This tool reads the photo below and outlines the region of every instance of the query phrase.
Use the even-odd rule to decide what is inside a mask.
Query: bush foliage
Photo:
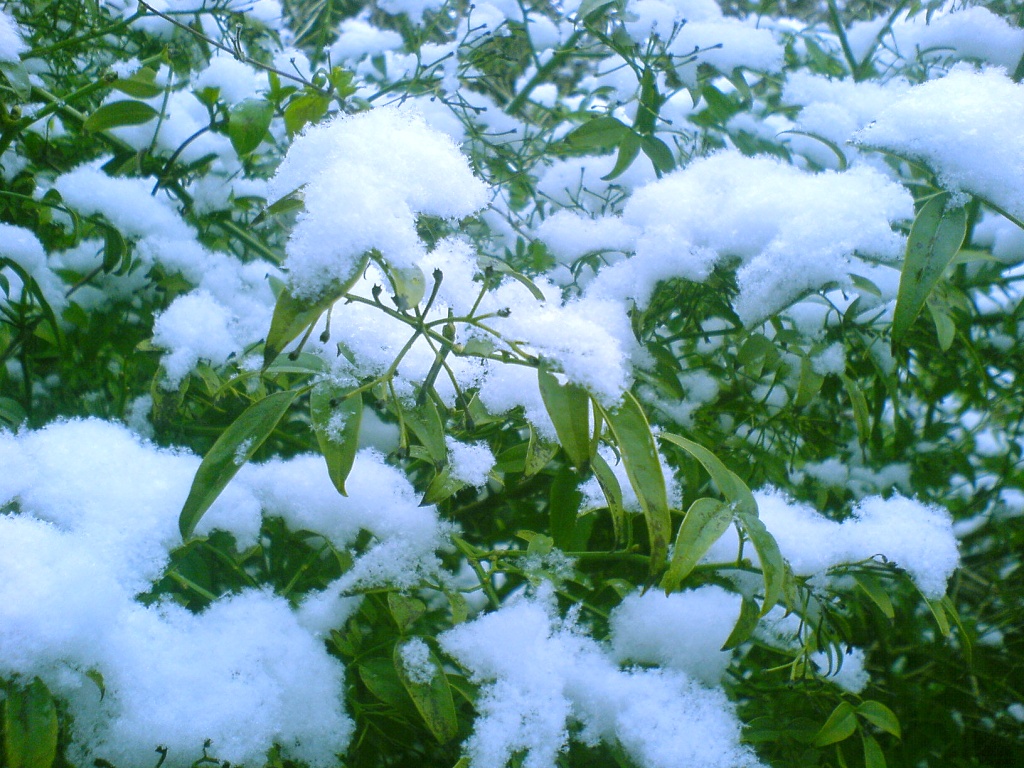
[[[442,0],[25,0],[5,3],[0,18],[0,644],[4,763],[10,767],[191,765],[502,766],[1008,766],[1024,759],[1024,610],[1020,280],[1024,272],[1024,13],[1015,3],[828,3],[601,0],[537,3]]]

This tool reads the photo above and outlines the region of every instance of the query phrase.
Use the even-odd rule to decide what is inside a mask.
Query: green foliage
[[[20,62],[0,62],[0,222],[30,230],[58,266],[58,293],[0,249],[0,430],[36,429],[61,418],[92,416],[138,424],[143,405],[156,444],[181,446],[203,456],[178,522],[182,538],[162,578],[139,600],[200,610],[243,589],[266,588],[296,604],[346,574],[374,541],[365,531],[350,549],[337,549],[322,535],[266,519],[256,545],[242,551],[226,532],[195,533],[205,514],[247,461],[313,452],[322,455],[334,487],[344,496],[357,454],[379,425],[398,434],[386,457],[450,526],[452,548],[437,555],[451,579],[360,591],[360,606],[323,640],[348,671],[346,706],[356,725],[344,766],[470,766],[462,748],[482,707],[481,683],[442,652],[438,636],[540,584],[549,584],[558,612],[579,611],[580,625],[602,643],[610,638],[609,617],[627,596],[650,588],[676,594],[714,584],[738,595],[739,613],[723,648],[735,650],[724,685],[746,726],[744,738],[770,766],[1003,766],[1024,755],[1018,719],[1024,671],[1024,541],[1014,500],[1024,493],[1021,302],[992,308],[1021,278],[993,255],[978,222],[1004,212],[984,198],[954,199],[929,170],[907,158],[875,156],[918,195],[891,316],[865,276],[803,295],[828,319],[812,334],[783,311],[756,327],[744,327],[730,304],[738,291],[736,264],[723,260],[703,282],[667,279],[628,318],[644,363],[617,404],[601,398],[527,343],[492,330],[480,298],[465,315],[429,316],[445,275],[390,264],[372,249],[319,296],[301,295],[277,278],[291,227],[305,212],[302,187],[274,202],[249,191],[212,205],[197,204],[197,187],[231,182],[216,173],[218,155],[190,152],[203,136],[218,140],[239,178],[264,182],[306,127],[394,100],[437,97],[464,125],[464,154],[501,199],[483,215],[459,223],[421,215],[418,225],[429,247],[457,232],[473,247],[481,295],[504,284],[544,302],[571,301],[618,252],[594,251],[561,266],[567,282],[553,288],[548,277],[558,258],[530,229],[563,207],[588,215],[620,212],[639,167],[659,178],[725,146],[792,160],[798,137],[821,146],[801,162],[847,171],[852,149],[813,132],[741,129],[795,114],[776,75],[702,65],[685,85],[664,40],[640,47],[622,30],[633,18],[620,0],[583,0],[571,32],[543,59],[523,23],[509,22],[434,61],[423,51],[450,40],[473,9],[461,2],[428,12],[423,23],[352,1],[283,2],[293,42],[313,60],[311,73],[272,66],[277,34],[222,3],[208,4],[209,20],[185,13],[160,36],[132,24],[151,11],[121,19],[99,3],[55,1],[8,4],[31,49]],[[153,338],[156,319],[200,282],[187,271],[149,261],[133,223],[73,209],[52,186],[58,176],[97,160],[111,177],[143,181],[194,230],[198,245],[270,273],[277,300],[263,338],[219,363],[203,358],[172,383]],[[880,557],[835,567],[827,582],[793,573],[753,494],[768,484],[840,521],[864,496],[904,494],[947,507],[960,525],[963,566],[941,600],[923,598],[904,573]],[[787,70],[881,82],[881,52],[899,10],[926,10],[924,4],[830,3],[732,3],[733,10],[821,18],[787,40]],[[10,768],[59,767],[74,725],[41,679],[4,681],[3,759]],[[339,378],[305,344],[318,334],[339,362],[355,358],[330,332],[359,301],[410,339],[389,365]],[[157,141],[172,96],[187,93],[216,48],[267,78],[259,97],[231,102],[215,88],[194,95],[207,115],[172,147]],[[451,361],[489,361],[536,370],[536,391],[555,433],[543,433],[522,409],[489,413],[476,386],[460,386]],[[339,22],[362,14],[401,37],[402,54],[367,58],[351,70],[325,56]],[[540,181],[555,163],[581,158],[605,164],[600,196],[579,188],[564,207]],[[621,743],[571,743],[557,764],[633,767]],[[827,683],[851,646],[869,649],[870,686],[856,695]],[[486,446],[497,460],[480,485],[460,478],[449,441]],[[594,64],[635,78],[635,92],[622,104],[611,85],[581,86]],[[417,342],[430,346],[429,375],[403,389],[403,358]],[[515,142],[480,119],[475,99],[487,95],[515,125]],[[873,46],[852,50],[850,24],[888,10]],[[792,616],[801,629],[791,646],[771,644],[766,615]],[[728,562],[710,562],[707,554],[734,527],[740,548]],[[404,652],[412,642],[426,645],[433,675],[408,668]],[[932,65],[925,58],[905,62],[905,77],[922,81]],[[690,94],[693,110],[667,118],[674,99]],[[354,290],[366,274],[379,281],[369,299]],[[829,348],[842,351],[839,369],[820,364]],[[445,77],[458,82],[465,104],[441,86]],[[530,11],[555,19],[561,8],[541,3]],[[130,131],[146,127],[153,140],[133,145]],[[550,104],[537,97],[542,85],[559,96]],[[111,74],[130,60],[139,66],[129,75]],[[272,751],[266,766],[293,766]]]

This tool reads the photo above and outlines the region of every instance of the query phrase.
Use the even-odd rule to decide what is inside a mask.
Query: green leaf
[[[608,116],[603,116],[589,120],[573,130],[564,137],[563,141],[574,149],[610,149],[619,145],[625,135],[631,133],[630,128],[616,118]]]
[[[349,396],[349,388],[339,386],[327,380],[315,385],[310,394],[310,406],[311,422],[318,444],[327,464],[329,475],[334,485],[343,496],[347,496],[345,482],[352,468],[357,450],[363,407],[361,395]]]
[[[764,599],[761,610],[761,616],[765,615],[776,605],[784,591],[786,579],[786,565],[775,539],[756,514],[737,510],[736,517],[741,529],[754,546],[759,558],[765,586]]]
[[[814,746],[821,747],[848,739],[855,731],[858,724],[853,706],[844,701],[838,705],[814,737]]]
[[[738,512],[757,515],[757,505],[752,493],[744,482],[731,470],[726,467],[713,453],[697,443],[672,433],[660,433],[659,438],[679,447],[688,453],[700,463],[710,475],[718,488],[730,503],[734,505]]]
[[[576,20],[586,20],[600,12],[605,10],[610,6],[617,4],[620,0],[584,0],[580,4],[576,12]]]
[[[956,328],[955,324],[948,311],[948,307],[943,303],[937,302],[932,300],[933,296],[928,299],[926,303],[935,327],[940,349],[944,352],[950,349],[955,338]]]
[[[719,500],[710,498],[699,498],[690,506],[678,531],[669,568],[661,582],[661,587],[667,591],[675,591],[709,549],[731,525],[734,513],[729,505]]]
[[[559,448],[559,443],[546,440],[540,437],[532,425],[528,425],[530,432],[530,439],[527,444],[523,467],[522,471],[525,479],[535,476],[547,466],[554,457]]]
[[[31,82],[27,71],[21,61],[0,61],[0,72],[4,75],[8,82],[19,98],[26,100],[31,96]]]
[[[440,413],[433,399],[428,397],[423,403],[410,407],[401,406],[401,416],[406,426],[410,429],[427,451],[431,459],[437,467],[448,463],[448,451],[445,435],[444,423]]]
[[[394,652],[394,666],[399,678],[416,707],[427,727],[439,743],[445,743],[456,736],[458,729],[458,723],[450,686],[440,662],[432,651],[428,657],[434,668],[434,673],[429,682],[419,682],[412,679],[406,669],[401,653],[401,646],[396,644]]]
[[[875,738],[866,732],[861,734],[863,746],[865,764],[865,768],[887,768],[887,763],[883,751]]]
[[[942,635],[947,637],[951,634],[951,629],[947,615],[942,601],[925,598],[925,602],[931,612]]]
[[[968,667],[971,667],[973,663],[973,643],[971,635],[967,628],[964,624],[953,602],[948,595],[944,595],[940,602],[944,610],[948,617],[952,618],[959,630],[959,638],[961,642],[964,654]]]
[[[898,343],[903,338],[924,305],[926,300],[959,250],[965,239],[967,231],[967,214],[965,206],[946,210],[949,199],[949,194],[941,194],[927,201],[915,218],[908,241],[905,260],[900,281],[893,321],[892,332],[893,344]]]
[[[489,268],[498,273],[508,275],[525,286],[538,301],[545,301],[546,299],[542,291],[538,288],[536,284],[526,276],[516,271],[503,261],[492,257],[481,255],[476,258],[479,266],[485,269]]]
[[[604,181],[612,181],[626,171],[635,160],[639,154],[641,147],[641,138],[636,133],[629,131],[622,139],[619,145],[618,153],[614,167],[607,175],[600,179]]]
[[[756,601],[747,597],[742,597],[740,614],[734,627],[721,650],[727,651],[737,647],[751,637],[758,623],[760,616],[760,609]]]
[[[563,465],[556,474],[551,485],[549,509],[549,530],[555,546],[565,550],[574,550],[578,548],[576,540],[577,520],[582,497],[577,485],[577,474],[567,467]]]
[[[641,406],[632,393],[626,392],[621,405],[614,409],[600,409],[612,433],[623,460],[626,472],[640,502],[647,524],[650,543],[650,559],[652,575],[660,571],[667,556],[668,542],[671,532],[671,517],[668,505],[666,486],[653,433]]]
[[[274,113],[274,104],[264,99],[248,98],[230,108],[228,115],[228,136],[237,154],[241,157],[249,154],[256,149],[267,135]]]
[[[364,256],[346,280],[334,283],[316,299],[297,299],[288,288],[284,288],[278,297],[264,349],[264,370],[268,367],[284,349],[291,342],[310,326],[343,295],[348,291],[359,278],[365,268],[368,258]]]
[[[628,521],[623,504],[621,487],[614,472],[600,453],[594,453],[591,462],[591,467],[606,499],[613,526],[613,534],[616,542],[621,544],[628,529]]]
[[[429,484],[424,494],[422,504],[435,504],[446,500],[466,486],[465,482],[452,477],[448,467],[443,467],[435,476]]]
[[[273,431],[298,394],[298,390],[287,390],[270,395],[249,406],[220,436],[202,461],[194,479],[188,496],[179,518],[179,529],[184,540],[190,538],[198,522],[238,471],[260,447]]]
[[[861,572],[855,572],[853,575],[855,580],[860,587],[871,599],[887,618],[891,620],[895,618],[895,613],[893,605],[889,596],[880,582],[873,575]]]
[[[27,418],[27,414],[23,407],[15,400],[8,397],[0,396],[0,423],[6,424],[9,428],[15,428],[22,424]]]
[[[100,107],[84,121],[83,128],[87,131],[97,132],[121,126],[145,124],[159,115],[158,111],[150,105],[144,102],[132,100],[122,100],[109,103]]]
[[[838,164],[838,171],[842,172],[846,170],[848,166],[848,161],[844,153],[838,144],[816,133],[797,130],[787,130],[779,133],[778,135],[790,134],[802,136],[817,140],[828,148],[835,154]]]
[[[590,421],[590,397],[586,390],[579,386],[568,382],[561,384],[555,375],[542,368],[538,368],[538,379],[540,392],[561,444],[573,465],[581,471],[586,468],[591,458]]]
[[[331,100],[327,97],[314,92],[306,92],[297,96],[290,101],[284,112],[284,123],[289,136],[294,136],[302,130],[307,124],[318,122],[326,113]]]
[[[149,67],[144,67],[129,76],[118,78],[113,84],[113,88],[127,95],[137,99],[149,99],[161,95],[164,91],[164,87],[157,84],[155,80],[157,72]]]
[[[859,716],[884,731],[898,738],[901,738],[901,728],[898,718],[890,709],[880,702],[872,700],[867,700],[858,705],[856,711]]]
[[[361,663],[357,667],[360,678],[372,695],[381,701],[397,709],[408,708],[408,696],[393,662],[387,659],[375,658]]]
[[[399,630],[403,634],[421,617],[426,613],[426,606],[424,602],[416,598],[406,596],[396,592],[388,592],[388,605],[392,616]]]
[[[793,403],[795,407],[804,407],[811,403],[820,391],[824,381],[824,377],[815,371],[810,358],[802,357],[800,371],[796,395]]]
[[[421,269],[417,266],[398,268],[388,265],[386,270],[387,276],[392,285],[394,292],[393,299],[399,310],[404,311],[419,305],[426,292],[426,279]]]
[[[120,232],[114,226],[103,226],[104,243],[102,269],[109,273],[117,270],[118,275],[123,275],[131,263],[126,243]]]
[[[58,733],[58,724],[56,708],[51,693],[43,682],[37,676],[26,686],[9,685],[4,703],[4,743],[7,768],[50,768],[56,757]]]
[[[303,192],[305,185],[303,185],[298,188],[278,199],[263,210],[253,219],[252,224],[257,225],[269,218],[284,214],[290,212],[304,209],[305,205],[304,196]]]
[[[675,167],[675,159],[669,146],[662,140],[654,136],[644,136],[641,140],[641,148],[645,155],[651,160],[652,164],[659,175],[671,172]]]
[[[841,374],[840,378],[850,399],[854,415],[854,420],[861,445],[868,443],[871,432],[870,414],[866,398],[856,382],[845,374]]]

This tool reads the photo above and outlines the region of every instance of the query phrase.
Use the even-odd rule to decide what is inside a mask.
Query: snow
[[[20,55],[29,49],[22,38],[22,34],[13,18],[5,10],[0,10],[0,62],[20,62]]]
[[[900,99],[880,113],[872,124],[856,134],[855,141],[863,147],[884,149],[925,163],[937,174],[939,183],[952,192],[975,194],[999,206],[1018,219],[1024,219],[1024,136],[1012,127],[1024,121],[1024,86],[1013,82],[1001,69],[988,69],[977,71],[966,65],[958,65],[945,77],[913,87]]]
[[[339,117],[308,129],[294,142],[271,184],[270,199],[278,199],[303,186],[305,205],[288,242],[286,264],[292,289],[297,296],[309,298],[323,293],[332,283],[350,280],[362,254],[374,248],[395,268],[411,267],[426,251],[415,230],[416,215],[425,214],[451,219],[467,217],[485,204],[485,186],[475,178],[451,139],[428,128],[420,116],[393,108],[379,108],[350,117]]]
[[[485,442],[466,443],[457,440],[450,436],[446,436],[445,440],[449,456],[449,466],[451,477],[468,485],[480,487],[486,484],[488,480],[488,474],[494,465],[495,459],[493,454]]]
[[[676,670],[709,686],[719,685],[732,656],[730,652],[721,650],[739,617],[741,597],[716,586],[705,586],[692,591],[667,595],[656,590],[627,596],[613,611],[610,618],[611,645],[615,658],[621,662],[629,661],[658,665]]]
[[[619,667],[601,646],[570,621],[557,619],[542,595],[536,599],[521,599],[439,636],[442,649],[471,671],[473,681],[484,685],[477,707],[480,714],[464,747],[474,768],[503,768],[515,753],[525,751],[524,768],[548,768],[566,747],[572,723],[582,727],[577,739],[588,744],[617,740],[640,768],[670,768],[681,765],[700,765],[706,768],[751,768],[760,765],[750,750],[739,743],[740,725],[722,691],[704,687],[680,671]]]
[[[199,536],[220,528],[233,533],[241,549],[254,545],[264,516],[279,516],[298,529],[323,531],[340,550],[350,548],[362,529],[374,537],[330,595],[310,596],[298,611],[268,591],[250,589],[219,599],[198,615],[168,602],[143,607],[134,597],[163,575],[172,549],[181,543],[176,522],[199,462],[198,456],[145,443],[122,427],[97,420],[59,422],[43,430],[0,434],[0,505],[14,510],[0,517],[0,675],[40,676],[67,703],[74,719],[70,759],[85,764],[99,757],[123,765],[149,761],[155,743],[168,746],[168,766],[187,766],[202,755],[203,741],[212,738],[214,754],[233,763],[257,762],[275,742],[288,757],[317,766],[332,765],[352,734],[352,723],[343,710],[344,670],[317,638],[341,622],[357,601],[340,593],[358,586],[409,585],[440,567],[434,550],[444,545],[448,531],[431,507],[422,507],[408,480],[371,450],[358,453],[347,498],[336,493],[321,457],[305,456],[244,467],[199,523]],[[107,689],[103,698],[84,672],[98,670]]]
[[[842,564],[853,564],[881,556],[906,572],[921,592],[930,599],[940,599],[945,593],[948,580],[959,564],[958,546],[949,512],[896,494],[887,499],[874,495],[858,502],[849,518],[841,522],[831,520],[806,504],[793,502],[778,490],[767,488],[755,493],[761,519],[777,541],[783,556],[799,576],[824,575],[829,569]],[[711,562],[728,562],[734,560],[739,547],[735,529],[729,529],[711,548],[704,560]]]
[[[738,258],[739,293],[733,307],[748,326],[783,308],[803,294],[834,281],[849,286],[849,274],[861,268],[856,253],[891,260],[901,256],[905,239],[892,229],[895,222],[913,218],[912,199],[907,191],[873,169],[861,166],[842,173],[827,171],[813,175],[768,157],[747,157],[735,152],[722,152],[698,161],[636,191],[626,204],[622,220],[639,231],[634,257],[601,271],[586,293],[592,297],[629,299],[644,307],[660,281],[677,277],[699,282],[706,280],[714,266]]]

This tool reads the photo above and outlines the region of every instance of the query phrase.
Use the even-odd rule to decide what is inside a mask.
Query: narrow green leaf
[[[795,407],[804,407],[811,403],[820,391],[825,378],[814,370],[810,358],[802,357],[796,395],[793,403]]]
[[[652,574],[659,572],[663,567],[667,555],[668,541],[671,535],[671,519],[665,482],[653,433],[641,406],[632,393],[626,392],[621,405],[611,410],[601,409],[602,414],[612,433],[621,455],[627,474],[639,500],[647,523],[651,551],[650,558]]]
[[[563,141],[574,149],[610,149],[618,145],[626,134],[630,132],[629,128],[616,118],[608,116],[602,116],[591,119],[573,130],[564,137]]]
[[[561,444],[573,465],[581,471],[587,466],[591,458],[590,423],[590,396],[583,388],[570,382],[560,383],[555,375],[542,368],[538,368],[538,379],[540,392]]]
[[[859,716],[886,732],[900,739],[901,736],[901,727],[897,716],[890,709],[880,702],[872,700],[867,700],[858,705],[856,711]]]
[[[942,602],[939,600],[932,600],[925,597],[925,602],[931,612],[942,635],[948,637],[951,632],[949,621]]]
[[[636,133],[629,131],[622,139],[619,145],[618,153],[614,167],[606,176],[600,177],[604,181],[612,181],[626,171],[635,160],[639,154],[641,147],[641,139]]]
[[[255,226],[270,218],[290,212],[304,209],[305,205],[304,196],[303,192],[305,184],[275,201],[257,215],[251,223]]]
[[[959,629],[959,636],[968,667],[973,666],[973,643],[971,634],[963,622],[953,602],[947,594],[940,601],[947,616],[951,618]]]
[[[744,596],[741,603],[740,614],[734,627],[721,650],[727,651],[737,647],[751,637],[758,623],[760,616],[760,608],[755,600]]]
[[[628,521],[623,504],[621,487],[613,471],[600,453],[594,453],[591,462],[591,466],[605,497],[613,525],[613,533],[616,543],[622,543],[629,528]]]
[[[929,298],[926,304],[934,324],[940,348],[944,352],[950,349],[955,338],[956,328],[954,321],[948,312],[946,306],[943,306]]]
[[[883,751],[875,738],[866,732],[861,734],[864,752],[865,768],[887,768],[887,763]]]
[[[848,161],[845,154],[838,144],[816,133],[797,130],[786,130],[777,135],[792,134],[815,139],[824,145],[834,153],[837,159],[838,167],[838,171],[842,172],[846,170],[848,166]]]
[[[927,201],[915,218],[908,241],[906,253],[898,291],[892,329],[893,344],[898,343],[906,334],[947,267],[956,255],[964,241],[967,230],[967,214],[965,206],[947,210],[949,194],[941,194]]]
[[[446,444],[444,423],[436,404],[433,399],[428,397],[422,404],[418,404],[412,407],[400,406],[402,410],[401,416],[405,424],[413,433],[427,451],[435,465],[442,466],[448,462],[448,449]]]
[[[549,499],[549,530],[555,546],[565,550],[577,550],[575,537],[579,508],[583,497],[577,486],[578,474],[563,465],[554,477],[551,487]]]
[[[433,665],[434,673],[430,680],[425,682],[411,676],[402,658],[401,645],[396,645],[394,653],[394,665],[398,676],[416,707],[427,727],[439,743],[446,743],[456,736],[458,729],[458,723],[450,686],[440,662],[431,651],[428,662]],[[417,674],[421,674],[423,670],[416,670]]]
[[[533,477],[544,469],[554,457],[559,448],[559,443],[546,440],[538,435],[532,425],[528,425],[530,432],[530,439],[527,444],[523,469],[524,479]]]
[[[654,136],[644,136],[641,140],[641,148],[645,155],[651,160],[652,164],[659,175],[671,172],[675,167],[675,159],[671,150],[665,142]]]
[[[731,525],[734,513],[729,505],[719,500],[710,498],[699,498],[690,506],[678,531],[669,568],[661,582],[661,587],[668,592],[677,590],[683,581],[712,546]]]
[[[435,476],[429,484],[424,494],[422,502],[423,505],[439,503],[447,499],[465,487],[465,482],[453,478],[448,467],[443,467]]]
[[[482,255],[477,257],[477,263],[483,268],[489,268],[500,274],[508,275],[525,286],[538,301],[545,301],[546,297],[543,293],[532,280],[526,276],[516,271],[502,260]]]
[[[848,739],[856,730],[857,722],[855,711],[852,705],[844,701],[838,705],[814,737],[814,746],[821,747]]]
[[[100,107],[84,121],[83,128],[88,131],[97,132],[121,126],[145,124],[159,115],[158,111],[150,105],[144,102],[132,100],[122,100],[109,103]]]
[[[56,758],[58,731],[57,713],[52,695],[44,683],[37,676],[26,686],[9,685],[4,703],[4,743],[7,768],[50,768]]]
[[[775,539],[756,515],[748,512],[737,510],[736,517],[741,529],[753,545],[758,555],[765,585],[764,599],[761,610],[761,616],[765,615],[775,606],[785,589],[786,573],[786,565]]]
[[[699,462],[708,472],[718,488],[730,503],[734,505],[738,512],[742,512],[756,516],[757,512],[757,505],[752,493],[744,482],[733,471],[729,469],[710,451],[697,443],[677,435],[663,432],[658,437],[684,450]]]
[[[228,136],[237,154],[241,157],[246,156],[256,149],[267,135],[274,113],[274,104],[264,99],[248,98],[230,108],[228,115]]]
[[[136,99],[149,99],[161,95],[164,91],[164,87],[156,83],[156,71],[149,67],[144,67],[129,76],[118,78],[113,84],[113,88]]]
[[[118,270],[119,274],[123,274],[119,267],[128,266],[124,262],[129,253],[123,235],[113,226],[103,226],[104,246],[102,267],[104,271],[109,273]],[[130,258],[127,263],[130,264]]]
[[[184,540],[190,538],[201,518],[241,467],[245,464],[273,431],[298,394],[298,390],[287,390],[270,395],[248,407],[220,436],[202,461],[194,479],[188,496],[179,518],[179,529]]]
[[[891,620],[895,618],[895,611],[893,605],[889,596],[880,582],[873,575],[860,572],[854,573],[854,579],[861,588],[871,599],[887,618]]]
[[[870,437],[871,431],[870,414],[866,398],[856,382],[846,375],[841,373],[841,379],[851,403],[854,415],[854,420],[859,438],[862,445],[867,443]]]
[[[300,299],[295,297],[287,287],[283,289],[278,297],[264,349],[264,370],[268,367],[285,348],[289,344],[311,325],[347,291],[358,279],[365,268],[368,259],[365,255],[345,281],[335,283],[317,299]]]
[[[0,61],[0,72],[4,75],[8,82],[19,98],[26,100],[31,96],[31,82],[27,71],[22,62],[18,61]]]
[[[363,409],[362,396],[347,396],[350,389],[325,381],[315,385],[310,394],[310,404],[311,424],[321,451],[326,461],[330,478],[337,490],[346,497],[345,482],[352,468],[357,450]]]
[[[22,405],[12,398],[0,396],[0,423],[4,423],[11,428],[15,428],[22,424],[27,418],[27,414]]]

